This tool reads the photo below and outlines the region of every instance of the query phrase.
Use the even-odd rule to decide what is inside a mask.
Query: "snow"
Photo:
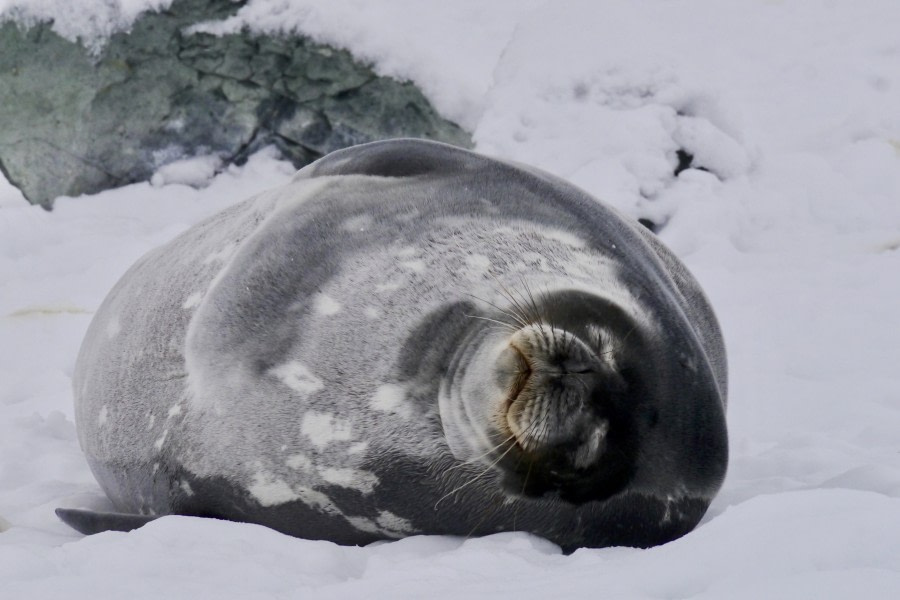
[[[0,178],[0,531],[0,572],[4,596],[36,598],[157,597],[374,597],[847,598],[894,598],[900,595],[900,183],[900,5],[893,0],[716,0],[574,2],[475,2],[250,0],[232,21],[207,26],[224,32],[245,25],[265,31],[297,30],[350,49],[380,72],[416,81],[440,110],[473,130],[478,150],[555,172],[628,212],[666,223],[660,235],[700,279],[721,321],[729,353],[731,458],[728,478],[701,525],[693,533],[660,548],[580,550],[568,557],[546,541],[519,532],[469,540],[421,536],[357,549],[289,538],[258,526],[176,517],[164,518],[130,534],[106,533],[84,539],[57,520],[52,510],[62,505],[109,509],[77,446],[69,386],[78,346],[92,314],[115,281],[135,259],[211,213],[290,178],[291,168],[266,151],[242,167],[221,168],[199,158],[156,180],[81,198],[60,198],[51,214],[31,205]],[[53,25],[60,33],[101,43],[110,32],[126,29],[139,10],[167,5],[163,0],[79,1],[85,10],[71,11],[72,2],[0,0],[0,13],[23,19],[68,14]],[[694,167],[672,176],[682,147],[694,155]]]
[[[4,20],[8,16],[17,22],[30,25],[39,22],[52,21],[52,29],[60,35],[72,41],[80,39],[92,50],[99,50],[107,39],[115,33],[128,30],[137,17],[142,13],[151,10],[164,10],[172,4],[172,0],[0,0],[0,17]]]

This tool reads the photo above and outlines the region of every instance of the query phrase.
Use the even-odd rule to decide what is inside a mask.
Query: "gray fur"
[[[724,349],[716,321],[699,287],[675,257],[648,232],[572,186],[544,173],[431,142],[396,140],[341,150],[301,170],[290,184],[241,203],[204,222],[139,261],[112,290],[93,320],[79,355],[74,381],[79,439],[96,476],[119,511],[147,515],[185,513],[262,522],[292,534],[355,543],[419,533],[478,533],[524,527],[567,546],[625,543],[648,545],[676,537],[693,527],[722,481],[726,458],[724,423],[726,376]],[[654,390],[655,415],[666,426],[646,428],[630,486],[610,499],[580,506],[507,494],[497,484],[503,475],[478,462],[468,432],[452,425],[464,387],[452,374],[474,356],[477,340],[497,335],[490,322],[473,319],[508,303],[508,290],[523,293],[523,283],[533,290],[579,289],[614,301],[673,367],[680,389]],[[288,506],[309,512],[308,526],[282,523]],[[711,439],[709,456],[697,457],[697,439]],[[617,534],[610,523],[633,519],[635,526]],[[660,531],[640,534],[641,519],[656,523]],[[420,506],[422,497],[443,503],[436,511]]]

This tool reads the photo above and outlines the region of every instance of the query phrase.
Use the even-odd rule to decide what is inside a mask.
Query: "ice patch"
[[[181,405],[175,404],[169,410],[167,414],[168,418],[171,418],[178,415],[182,413],[182,409]]]
[[[263,506],[273,506],[300,499],[300,495],[294,492],[288,484],[283,479],[277,478],[272,474],[264,472],[259,472],[253,475],[253,482],[247,489],[255,499]]]
[[[272,368],[269,372],[280,380],[286,385],[303,396],[306,397],[324,388],[324,384],[322,380],[315,376],[306,366],[296,361],[292,361],[276,367]]]
[[[188,310],[195,308],[200,305],[200,304],[204,295],[200,292],[195,292],[188,297],[185,301],[182,306],[183,309]]]
[[[370,306],[365,308],[363,312],[366,317],[372,319],[377,319],[380,315],[380,310]]]
[[[103,405],[100,410],[98,416],[98,425],[102,427],[107,423],[108,413],[108,409],[107,405]]]
[[[319,470],[319,474],[328,483],[342,487],[357,490],[365,494],[371,493],[379,482],[379,480],[377,476],[367,471],[347,468],[327,468]]]
[[[330,296],[323,294],[317,294],[314,300],[314,309],[317,314],[325,316],[330,316],[339,313],[342,309],[342,305]]]
[[[405,418],[410,418],[412,415],[412,409],[406,401],[406,397],[405,388],[399,385],[393,384],[384,384],[379,387],[370,402],[370,407],[375,410],[385,412],[393,413]]]
[[[191,487],[188,481],[184,480],[181,480],[179,486],[184,493],[188,496],[193,496],[194,492]]]
[[[206,187],[217,172],[222,166],[222,162],[219,157],[212,155],[206,155],[178,160],[161,167],[152,175],[150,182],[153,187],[159,187],[171,184],[181,184],[196,187]]]
[[[154,414],[150,413],[148,417],[148,420],[147,431],[149,431],[154,428],[156,418]]]
[[[337,418],[334,414],[309,411],[304,415],[301,425],[301,432],[308,437],[313,444],[320,449],[334,442],[352,440],[352,430],[350,421]]]
[[[379,284],[375,286],[376,291],[395,291],[401,288],[402,284],[398,282],[386,282],[388,283]]]

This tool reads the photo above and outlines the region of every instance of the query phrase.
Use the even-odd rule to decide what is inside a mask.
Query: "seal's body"
[[[289,185],[229,208],[140,260],[113,289],[90,326],[77,363],[74,384],[79,439],[95,476],[121,515],[60,511],[64,519],[82,530],[127,529],[156,515],[185,514],[261,523],[294,536],[351,544],[418,534],[476,535],[511,530],[531,531],[563,546],[658,545],[694,528],[724,478],[727,460],[724,348],[715,318],[696,282],[652,234],[568,184],[547,174],[436,143],[398,139],[341,150],[301,170]]]

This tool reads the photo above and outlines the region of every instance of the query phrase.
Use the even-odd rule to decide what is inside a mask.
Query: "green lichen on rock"
[[[225,163],[239,163],[259,148],[274,143],[298,168],[337,148],[389,137],[420,137],[468,146],[471,138],[456,125],[440,117],[413,84],[379,76],[347,52],[319,44],[299,36],[268,36],[247,31],[219,36],[189,30],[193,24],[229,17],[244,3],[227,0],[176,0],[167,11],[142,14],[129,31],[112,35],[97,55],[53,32],[48,22],[27,28],[9,21],[0,26],[0,170],[32,202],[49,207],[56,196],[90,193],[149,178],[157,168],[178,158],[214,153]]]

